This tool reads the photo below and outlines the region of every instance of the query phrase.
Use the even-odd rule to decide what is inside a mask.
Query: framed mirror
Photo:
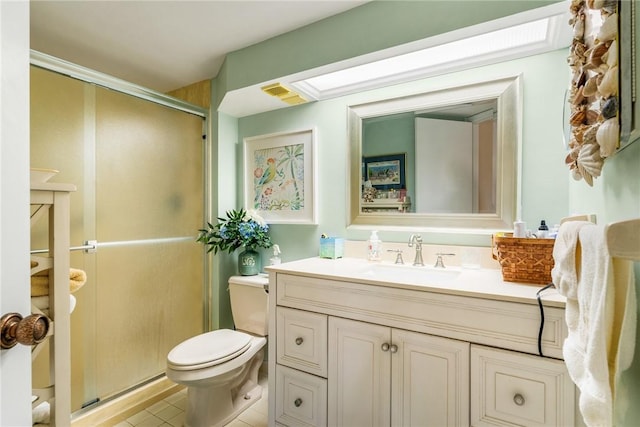
[[[492,231],[510,229],[517,215],[519,179],[517,154],[521,144],[521,78],[517,75],[494,80],[475,82],[461,86],[441,88],[430,92],[348,106],[349,160],[348,218],[351,225],[399,226],[417,228],[459,229]]]

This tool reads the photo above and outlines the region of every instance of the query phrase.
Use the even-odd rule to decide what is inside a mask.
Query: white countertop
[[[355,281],[373,285],[425,291],[447,294],[491,299],[531,304],[537,304],[536,294],[544,285],[508,282],[504,281],[500,270],[492,269],[467,269],[456,267],[448,267],[446,272],[430,267],[414,267],[410,265],[396,266],[390,262],[375,263],[359,258],[328,259],[315,257],[265,267],[265,271],[344,281]],[[565,308],[565,298],[552,288],[541,292],[541,298],[544,305]],[[442,280],[438,277],[450,273],[458,273]],[[377,268],[383,269],[384,274],[378,274]],[[422,268],[424,272],[424,279],[421,278]]]

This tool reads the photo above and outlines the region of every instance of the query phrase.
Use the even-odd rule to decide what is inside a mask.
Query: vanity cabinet
[[[329,317],[329,340],[332,344],[329,353],[328,424],[332,426],[352,426],[359,425],[382,426],[390,424],[396,426],[410,425],[419,426],[463,426],[469,424],[468,400],[469,380],[469,343],[341,318]]]
[[[498,291],[474,290],[480,283],[463,286],[452,282],[447,289],[363,277],[349,260],[314,259],[267,267],[270,277],[269,371],[276,377],[269,385],[269,425],[290,426],[516,426],[569,426],[582,425],[575,416],[575,390],[562,360],[562,343],[567,335],[563,302],[559,299],[546,301],[545,324],[540,343],[545,357],[537,356],[540,318],[534,287],[525,288],[499,281]],[[481,273],[470,273],[460,279],[471,280]],[[528,290],[533,296],[522,297]]]

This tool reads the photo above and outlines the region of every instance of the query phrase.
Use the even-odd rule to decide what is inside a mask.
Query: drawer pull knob
[[[392,353],[396,353],[398,351],[398,347],[395,345],[391,345],[390,348],[390,352]]]
[[[523,406],[525,403],[525,399],[520,393],[516,393],[518,394],[515,394],[513,400],[515,404],[519,406]]]
[[[301,398],[297,398],[296,400],[295,398],[294,404],[296,407],[300,407],[302,404],[302,400]]]
[[[383,343],[381,347],[382,351],[386,351],[385,352],[389,350],[390,349],[390,345],[387,343]]]
[[[303,342],[304,341],[302,337],[297,337],[295,340],[295,344],[297,345],[301,345]]]

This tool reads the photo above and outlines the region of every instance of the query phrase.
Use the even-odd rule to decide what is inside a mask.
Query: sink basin
[[[390,264],[372,264],[363,269],[360,273],[366,278],[395,282],[402,282],[420,284],[436,284],[450,281],[456,279],[459,275],[461,271],[456,268],[435,268],[426,266],[422,267]]]

